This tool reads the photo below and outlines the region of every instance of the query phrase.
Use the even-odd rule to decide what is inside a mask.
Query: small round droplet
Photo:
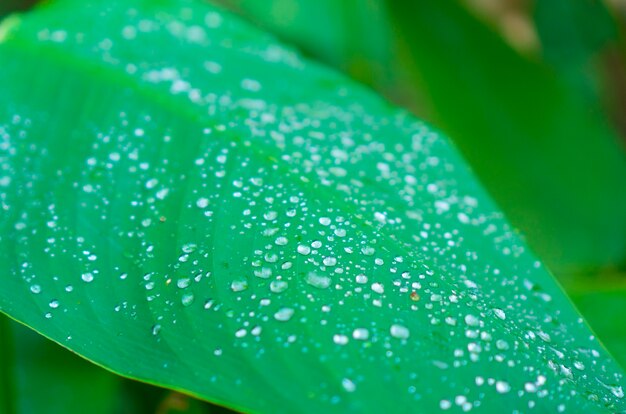
[[[193,303],[194,299],[194,295],[191,293],[187,293],[182,295],[181,300],[182,305],[186,307],[191,305]]]
[[[344,389],[348,392],[353,392],[356,390],[356,386],[353,381],[347,378],[343,378],[345,379],[342,379],[342,385]]]
[[[270,290],[275,293],[281,293],[287,289],[288,287],[288,282],[281,280],[273,280],[270,284]]]
[[[209,203],[209,199],[204,197],[200,198],[196,201],[196,206],[200,208],[204,208],[208,207]]]
[[[384,286],[380,283],[373,283],[371,286],[372,291],[373,291],[376,293],[380,294],[384,293]]]
[[[369,332],[367,329],[363,328],[358,328],[354,330],[352,335],[355,340],[365,340],[369,339]]]
[[[278,245],[282,246],[287,244],[288,243],[288,239],[286,237],[280,236],[282,237],[278,237],[275,241],[275,244]]]
[[[337,334],[333,335],[333,341],[335,344],[342,345],[346,345],[349,341],[349,340],[348,336],[340,334]]]
[[[312,249],[308,246],[304,245],[298,245],[297,248],[297,252],[300,254],[305,255],[305,256],[310,254],[311,250]]]
[[[34,294],[39,294],[41,291],[42,290],[40,285],[35,284],[30,286],[30,291]]]
[[[402,325],[397,324],[393,324],[390,328],[390,333],[392,337],[400,339],[405,339],[409,338],[410,334],[410,332],[408,328]]]
[[[478,326],[480,321],[479,320],[477,317],[471,314],[467,314],[464,319],[466,324],[473,327],[476,326]]]
[[[274,314],[274,318],[279,321],[284,322],[289,321],[293,315],[295,311],[291,308],[282,308]]]
[[[325,226],[327,226],[331,224],[331,219],[327,217],[323,217],[319,218],[319,223]]]
[[[94,280],[94,276],[92,273],[88,272],[89,273],[84,273],[81,275],[81,279],[85,282],[88,283],[92,282]]]
[[[497,393],[507,393],[509,392],[511,388],[509,384],[507,382],[503,381],[497,381],[495,385]]]
[[[191,279],[189,278],[182,278],[177,281],[177,287],[182,289],[186,288],[190,285],[191,281]]]
[[[334,234],[338,237],[345,237],[346,235],[346,230],[342,228],[337,228],[336,230],[335,228]]]
[[[362,274],[358,275],[357,275],[355,279],[358,284],[365,284],[368,282],[368,278],[366,275]]]

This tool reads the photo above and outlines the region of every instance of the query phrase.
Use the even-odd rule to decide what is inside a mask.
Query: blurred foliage
[[[57,414],[89,413],[94,414],[207,414],[232,413],[231,410],[205,403],[185,395],[120,377],[81,358],[26,327],[0,314],[0,414],[29,414],[34,413]]]
[[[38,0],[0,0],[0,18],[12,12],[21,11],[27,10],[37,3],[38,3]]]
[[[622,318],[626,313],[626,275],[620,274],[602,276],[600,280],[593,277],[579,278],[567,287],[570,296],[579,310],[584,316],[600,340],[622,366],[626,368],[626,324],[623,323]]]

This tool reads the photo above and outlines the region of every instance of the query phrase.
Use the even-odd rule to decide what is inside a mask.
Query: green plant
[[[0,29],[0,203],[1,311],[85,358],[116,373],[246,412],[430,412],[449,409],[500,412],[507,410],[598,412],[625,410],[623,371],[594,335],[549,272],[526,247],[444,135],[337,72],[304,59],[263,32],[216,7],[191,0],[135,0],[128,2],[57,0],[26,14],[7,17]],[[601,138],[586,154],[606,162],[607,188],[616,189],[614,204],[580,195],[574,186],[563,191],[589,203],[584,210],[597,228],[611,230],[616,251],[585,250],[583,268],[619,261],[621,236],[619,175],[624,164],[610,129],[581,109],[581,97],[528,62],[523,75],[540,84],[560,107],[540,122],[557,122],[559,138],[580,127]],[[508,114],[492,135],[448,112],[441,116],[453,132],[472,131],[495,164],[500,161],[494,139],[508,128],[527,126],[516,139],[527,143],[542,123],[527,125],[525,106],[494,88]],[[464,41],[494,46],[490,52],[513,68],[521,60],[456,6],[433,4],[418,15],[448,16],[475,38],[460,36]],[[421,75],[440,99],[454,99],[439,70],[447,66],[445,36],[428,36],[414,32],[409,52],[436,56]],[[129,410],[126,399],[110,397],[131,383],[86,364],[78,378],[89,378],[89,399],[103,412]],[[12,367],[26,367],[13,361],[30,356],[3,339],[0,404],[8,413],[25,410]],[[153,403],[133,398],[136,410],[174,410],[157,390],[143,388]],[[489,91],[488,69],[477,67],[468,83]],[[398,30],[409,32],[403,3],[392,3]],[[28,335],[1,319],[2,338]],[[542,199],[532,199],[528,211],[552,211]],[[545,161],[542,175],[552,178],[554,166]],[[459,96],[475,99],[471,88],[458,90]],[[612,213],[596,217],[590,213],[605,208]],[[493,109],[493,98],[476,103]],[[187,399],[193,411],[206,409]],[[510,182],[512,173],[494,178]]]

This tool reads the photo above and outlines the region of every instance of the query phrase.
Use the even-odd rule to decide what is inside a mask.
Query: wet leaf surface
[[[546,269],[530,254],[445,137],[422,122],[334,72],[304,60],[271,37],[210,6],[190,1],[82,2],[65,0],[5,23],[0,48],[0,200],[3,212],[0,218],[0,310],[89,359],[124,375],[180,390],[240,410],[258,412],[432,412],[437,410],[606,412],[624,409],[623,373],[597,341]],[[46,73],[32,76],[43,65]]]

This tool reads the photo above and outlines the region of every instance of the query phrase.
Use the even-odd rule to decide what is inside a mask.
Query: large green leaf
[[[182,0],[136,0],[128,2],[61,0],[24,17],[6,21],[0,46],[0,200],[3,213],[0,217],[0,309],[74,351],[121,374],[180,390],[241,410],[259,412],[431,412],[452,407],[487,412],[538,408],[542,411],[599,412],[624,410],[623,373],[593,336],[556,283],[513,232],[444,136],[336,73],[306,61],[253,28],[209,6]]]

